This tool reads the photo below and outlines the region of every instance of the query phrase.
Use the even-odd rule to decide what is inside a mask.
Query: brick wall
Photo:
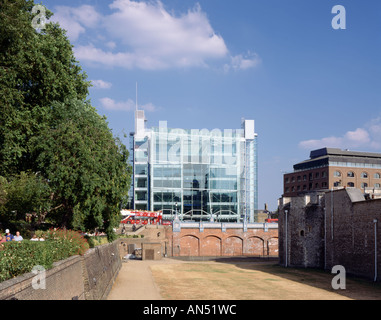
[[[167,229],[167,236],[169,240],[169,251],[172,256],[263,256],[278,256],[278,228],[269,229],[266,231],[262,228],[248,228],[246,232],[241,228],[230,228],[223,230],[220,228],[205,228],[201,232],[199,228],[182,228],[180,232],[173,232],[172,229]]]
[[[45,289],[33,289],[32,282],[37,275],[33,273],[28,273],[13,279],[8,280],[0,283],[0,300],[18,299],[19,300],[70,300],[74,299],[83,300],[92,300],[105,299],[121,267],[121,260],[118,251],[119,246],[117,240],[115,242],[91,249],[83,256],[74,256],[59,262],[54,263],[54,267],[45,273]],[[39,281],[38,284],[43,284]]]

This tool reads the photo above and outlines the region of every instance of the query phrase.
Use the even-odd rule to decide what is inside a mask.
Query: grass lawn
[[[203,261],[201,262],[189,262],[176,264],[159,264],[150,266],[156,285],[160,288],[160,293],[164,299],[173,300],[290,300],[345,300],[349,299],[362,300],[381,300],[381,285],[366,281],[347,277],[346,282],[346,289],[334,290],[330,284],[335,275],[320,270],[306,269],[285,268],[271,262],[245,262],[235,261],[225,262]]]

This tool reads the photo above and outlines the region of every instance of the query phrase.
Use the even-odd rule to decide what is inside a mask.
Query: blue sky
[[[239,129],[242,117],[255,120],[255,129],[258,135],[259,179],[259,209],[267,203],[271,211],[277,209],[277,200],[282,194],[282,173],[291,171],[294,163],[307,159],[311,150],[326,146],[381,153],[381,2],[376,0],[235,0],[170,0],[166,1],[98,0],[44,0],[43,4],[55,14],[52,20],[57,21],[66,29],[77,59],[93,84],[89,98],[100,114],[105,115],[115,135],[127,134],[134,129],[135,84],[138,83],[138,102],[140,107],[146,110],[147,126],[157,126],[160,120],[168,120],[168,127],[195,129]],[[338,13],[331,13],[335,5],[344,5],[346,29],[333,29],[331,22]]]

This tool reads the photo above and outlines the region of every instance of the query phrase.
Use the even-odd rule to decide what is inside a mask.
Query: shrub
[[[107,236],[86,236],[86,238],[89,244],[90,248],[93,248],[99,245],[107,244],[109,242]]]
[[[38,265],[42,266],[46,269],[52,268],[54,262],[65,259],[73,255],[83,255],[89,247],[85,238],[78,232],[70,230],[53,230],[53,229],[44,233],[46,241],[36,241],[24,240],[20,242],[7,242],[0,245],[0,282],[31,271],[33,267]]]
[[[66,249],[69,255],[83,255],[89,248],[89,244],[85,238],[80,232],[71,230],[61,229],[50,229],[43,234],[45,240],[53,240],[57,243],[61,245],[61,247]]]

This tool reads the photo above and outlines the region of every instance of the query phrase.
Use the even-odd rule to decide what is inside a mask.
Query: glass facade
[[[189,221],[211,220],[216,221],[243,221],[254,222],[254,213],[257,208],[257,136],[252,125],[251,139],[245,139],[247,127],[243,121],[243,129],[231,130],[198,130],[168,129],[165,122],[160,122],[159,126],[130,134],[133,166],[134,172],[132,191],[132,207],[136,209],[155,211],[162,210],[164,219],[172,220],[177,214],[180,220]]]

